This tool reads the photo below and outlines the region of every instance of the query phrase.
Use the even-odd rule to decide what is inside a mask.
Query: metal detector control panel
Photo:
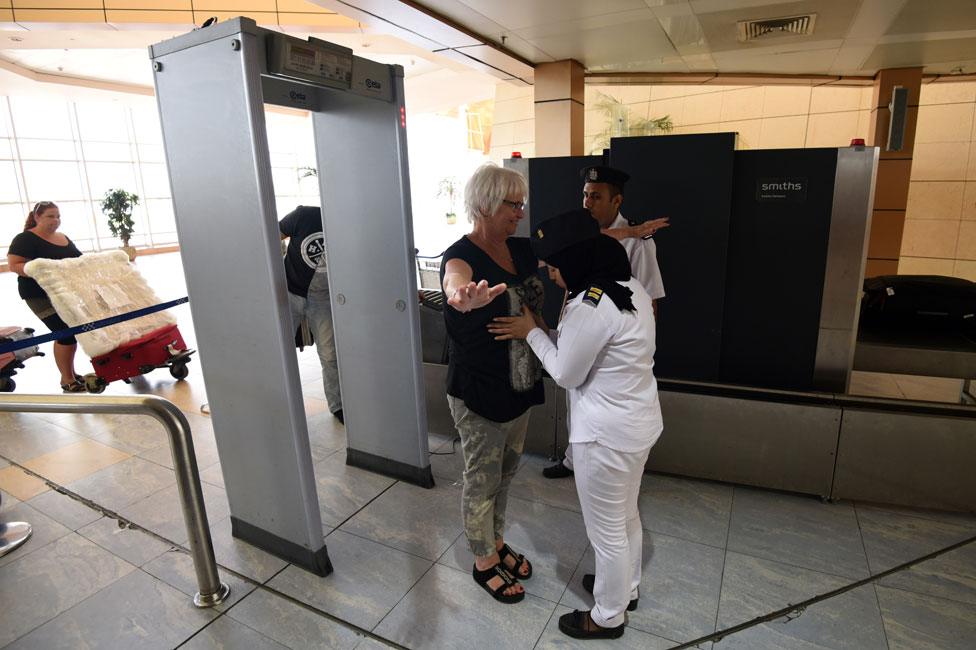
[[[268,74],[298,79],[322,85],[346,90],[350,89],[352,80],[353,55],[351,49],[316,39],[304,41],[281,34],[273,34],[269,37],[268,48]]]

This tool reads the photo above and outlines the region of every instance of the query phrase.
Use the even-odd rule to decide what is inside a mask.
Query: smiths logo
[[[372,90],[382,90],[382,82],[378,81],[369,78],[365,78],[365,84],[366,88]]]
[[[758,202],[786,202],[797,203],[806,201],[808,181],[806,177],[801,178],[760,178],[757,182],[756,198]]]

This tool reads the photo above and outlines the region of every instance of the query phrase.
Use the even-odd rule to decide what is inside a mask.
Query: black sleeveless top
[[[8,253],[31,260],[36,259],[52,259],[57,260],[78,257],[83,255],[69,238],[67,245],[61,246],[51,243],[30,231],[23,231],[15,236],[8,249]],[[48,296],[33,278],[18,276],[18,289],[22,299],[44,298]]]
[[[521,415],[532,406],[544,402],[541,365],[525,340],[496,341],[486,327],[495,317],[521,314],[523,303],[536,313],[541,313],[543,302],[543,285],[539,275],[537,261],[526,238],[508,238],[507,244],[516,268],[514,275],[497,265],[490,256],[466,237],[462,237],[444,252],[441,268],[442,287],[447,262],[457,257],[472,267],[474,283],[484,279],[491,286],[504,282],[509,288],[486,306],[464,314],[445,304],[444,315],[449,341],[449,364],[447,380],[447,394],[462,399],[471,411],[494,422],[507,422]]]

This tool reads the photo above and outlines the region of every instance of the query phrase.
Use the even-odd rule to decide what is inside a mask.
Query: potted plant
[[[455,196],[457,192],[458,180],[454,177],[447,177],[442,179],[439,183],[437,195],[438,198],[447,197],[448,207],[447,213],[445,213],[447,224],[452,225],[456,224],[455,201]]]
[[[605,149],[609,148],[611,137],[621,137],[655,135],[660,132],[669,133],[675,128],[669,114],[659,118],[646,119],[633,117],[629,107],[614,97],[598,92],[595,108],[604,115],[605,123],[605,128],[594,136],[590,154],[599,155]]]
[[[122,249],[128,254],[130,261],[134,260],[136,255],[135,248],[129,245],[129,241],[134,231],[134,223],[132,219],[132,209],[139,204],[139,197],[135,194],[119,189],[112,189],[107,191],[101,203],[102,212],[108,217],[108,225],[112,235],[122,240]]]

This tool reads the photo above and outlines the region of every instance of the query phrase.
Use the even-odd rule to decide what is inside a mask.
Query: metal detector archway
[[[356,57],[346,48],[313,39],[306,41],[258,27],[252,19],[238,17],[150,47],[184,270],[235,536],[323,575],[331,570],[323,538],[281,255],[264,113],[266,102],[312,112],[335,333],[348,442],[347,463],[428,487],[433,485],[428,450],[407,159],[402,69]]]

